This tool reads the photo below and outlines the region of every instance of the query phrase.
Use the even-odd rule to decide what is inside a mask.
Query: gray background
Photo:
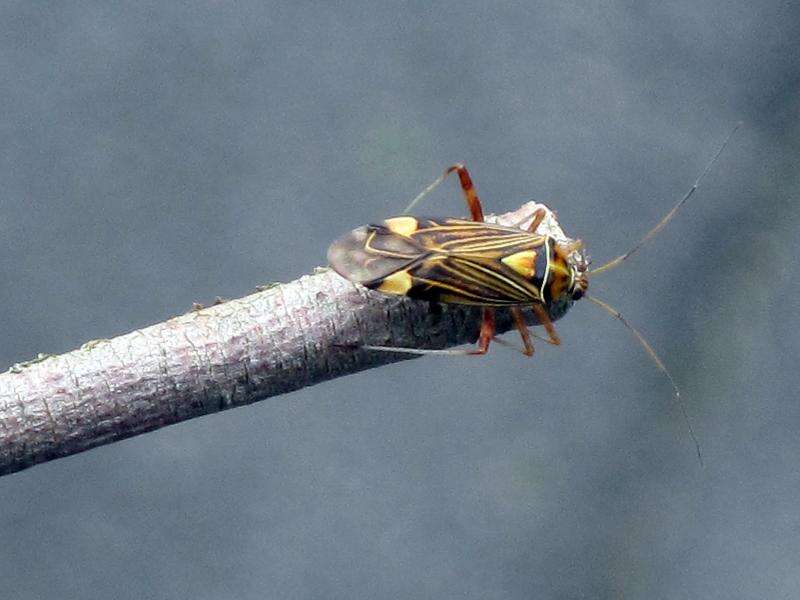
[[[483,360],[424,358],[352,376],[238,410],[189,422],[0,479],[0,595],[4,598],[792,598],[800,596],[800,515],[797,262],[800,135],[800,11],[789,2],[700,2],[677,2],[414,3],[4,2],[0,11],[0,305],[0,369],[43,352],[65,352],[92,338],[109,337],[180,314],[194,302],[244,295],[263,282],[292,279],[323,263],[328,241],[356,225],[396,213],[447,164],[463,159],[471,169],[488,211],[506,211],[533,197],[555,207],[567,232],[586,240],[597,264],[626,249],[685,192],[736,121],[746,122],[691,204],[645,251],[591,288],[641,327],[675,374],[705,452],[706,468],[701,470],[668,384],[621,325],[584,301],[559,324],[562,348],[541,347],[532,361],[500,347]],[[423,212],[457,215],[465,211],[451,181],[428,200]]]

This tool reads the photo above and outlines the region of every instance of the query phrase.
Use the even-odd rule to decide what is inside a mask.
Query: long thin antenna
[[[588,295],[583,296],[605,310],[613,317],[622,322],[624,326],[630,330],[640,343],[659,369],[663,372],[669,381],[673,389],[675,398],[687,427],[689,433],[694,443],[698,460],[699,460],[701,467],[704,466],[699,442],[695,434],[685,407],[683,403],[679,389],[674,379],[652,347],[638,330],[631,325],[618,311],[603,301],[595,297]]]
[[[732,129],[714,156],[709,162],[686,195],[649,231],[645,235],[633,248],[626,253],[615,258],[590,272],[593,275],[609,270],[617,266],[636,252],[649,240],[657,234],[675,215],[681,207],[685,204],[698,188],[702,180],[722,153],[732,137],[742,124],[741,120]]]
[[[409,214],[413,207],[417,205],[420,201],[444,181],[449,173],[449,171],[446,171],[436,179],[419,193],[404,210],[402,214]]]

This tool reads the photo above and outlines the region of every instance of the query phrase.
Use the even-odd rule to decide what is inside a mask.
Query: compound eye
[[[584,294],[584,290],[582,288],[578,287],[579,288],[574,289],[572,293],[572,299],[574,300],[578,300],[582,298]]]

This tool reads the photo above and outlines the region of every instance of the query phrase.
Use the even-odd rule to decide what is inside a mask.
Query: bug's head
[[[583,297],[588,288],[589,260],[583,249],[583,243],[580,239],[567,243],[558,243],[555,247],[555,253],[561,260],[566,267],[569,277],[568,283],[564,291],[571,301],[576,301]]]

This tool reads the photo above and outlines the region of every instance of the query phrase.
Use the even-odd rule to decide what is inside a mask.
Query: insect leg
[[[490,342],[494,338],[496,330],[495,323],[495,308],[484,307],[482,313],[482,319],[478,342],[478,347],[470,352],[470,354],[481,355],[487,353]]]
[[[454,171],[458,173],[459,178],[464,198],[469,208],[472,220],[478,222],[484,222],[484,216],[479,198],[475,190],[474,185],[466,168],[463,164],[457,163],[446,170],[445,174],[448,175]]]
[[[517,307],[511,307],[510,311],[516,326],[521,336],[524,348],[521,352],[527,356],[532,356],[534,353],[534,348],[528,328],[523,315],[521,309]]]
[[[541,338],[545,341],[553,345],[560,345],[561,341],[555,330],[548,313],[544,308],[544,307],[538,304],[532,304],[531,308],[542,326],[545,328],[549,339]]]
[[[459,356],[472,355],[477,353],[473,350],[443,349],[422,349],[402,347],[379,346],[373,345],[361,345],[361,349],[376,351],[418,355],[438,355]]]
[[[465,200],[469,208],[472,220],[478,222],[484,222],[484,217],[481,204],[476,192],[470,176],[465,166],[460,162],[446,169],[444,173],[432,183],[428,186],[405,208],[404,213],[409,213],[414,206],[424,197],[446,179],[449,174],[457,171]]]
[[[533,214],[533,218],[530,224],[527,229],[532,233],[536,233],[536,230],[543,220],[546,215],[546,211],[542,208],[538,208]]]
[[[464,355],[482,355],[487,353],[489,345],[495,334],[495,321],[493,308],[483,308],[482,319],[477,348],[469,350],[447,349],[425,349],[398,347],[366,345],[359,346],[363,349],[379,351],[421,355],[449,355],[453,356]]]

